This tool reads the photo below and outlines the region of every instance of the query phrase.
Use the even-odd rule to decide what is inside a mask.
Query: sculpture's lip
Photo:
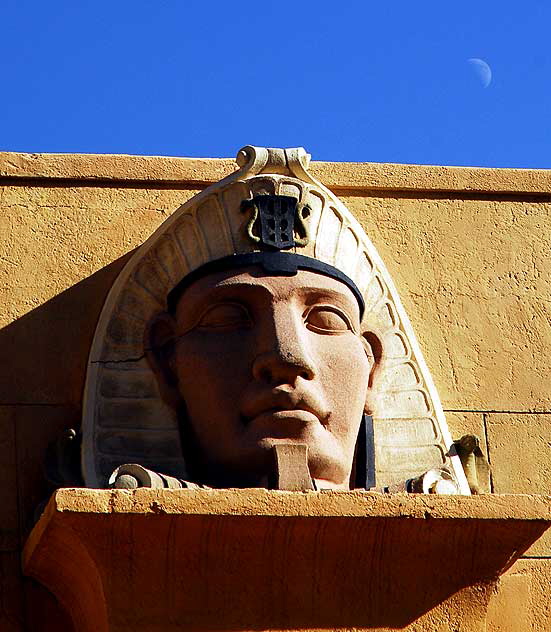
[[[243,406],[242,412],[242,416],[246,423],[262,418],[270,418],[274,420],[294,419],[302,421],[312,421],[323,422],[328,415],[322,412],[323,408],[315,401],[313,396],[293,391],[286,391],[274,389],[270,392],[262,395],[254,399],[247,405]]]
[[[271,408],[260,413],[248,421],[250,422],[260,424],[264,422],[275,421],[285,425],[285,422],[298,423],[298,425],[302,425],[310,423],[319,423],[319,418],[314,412],[300,408],[289,409]]]

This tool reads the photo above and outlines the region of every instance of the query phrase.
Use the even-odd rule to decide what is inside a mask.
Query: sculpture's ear
[[[146,358],[155,375],[158,384],[161,397],[166,404],[175,409],[180,403],[177,375],[174,365],[175,359],[175,352],[176,324],[174,318],[166,312],[161,312],[154,317],[146,327],[144,345]]]
[[[368,414],[373,415],[376,403],[375,404],[376,385],[378,377],[382,371],[384,350],[381,337],[375,331],[368,331],[363,333],[362,340],[366,354],[370,363],[370,370],[368,386],[364,410]]]

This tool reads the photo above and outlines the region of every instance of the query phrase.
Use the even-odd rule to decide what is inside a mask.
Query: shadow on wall
[[[3,352],[0,367],[0,411],[10,433],[17,475],[17,492],[12,484],[6,494],[17,495],[19,538],[25,538],[33,524],[35,514],[54,489],[45,476],[44,462],[48,446],[56,440],[65,428],[80,426],[82,397],[88,355],[99,315],[110,287],[131,254],[129,253],[51,299],[0,330],[0,348]]]
[[[0,364],[0,404],[9,405],[31,404],[80,406],[88,355],[98,318],[107,294],[113,282],[132,253],[122,257],[33,310],[0,330],[0,345],[4,358],[9,359]]]

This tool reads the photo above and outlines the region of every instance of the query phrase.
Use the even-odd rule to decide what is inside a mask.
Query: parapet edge
[[[25,181],[31,184],[37,180],[65,181],[116,186],[157,186],[168,185],[200,189],[221,179],[238,168],[232,158],[198,158],[105,154],[69,154],[0,152],[0,181]],[[461,167],[384,163],[322,162],[311,162],[310,172],[332,190],[356,193],[373,191],[436,192],[483,194],[551,195],[551,169],[537,169]]]

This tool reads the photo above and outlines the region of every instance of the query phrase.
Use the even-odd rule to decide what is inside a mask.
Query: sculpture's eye
[[[196,326],[201,329],[230,329],[248,327],[251,325],[251,319],[247,310],[244,306],[234,303],[221,303],[210,307],[203,313]]]
[[[315,306],[306,313],[305,320],[308,328],[319,333],[339,333],[353,330],[350,320],[344,312],[332,306]]]

